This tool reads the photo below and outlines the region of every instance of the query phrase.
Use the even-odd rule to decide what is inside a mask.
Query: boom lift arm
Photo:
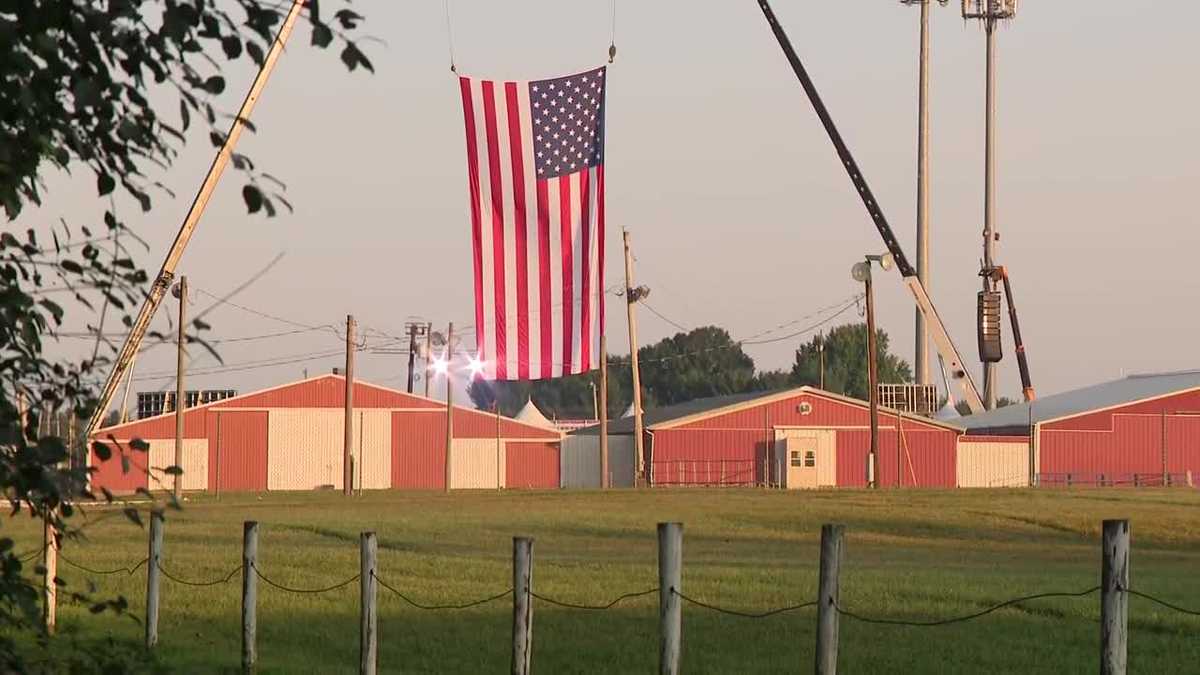
[[[1036,396],[1031,380],[1024,343],[1021,335],[1017,312],[1014,302],[1010,280],[1007,270],[1004,266],[996,266],[989,269],[984,269],[981,274],[1003,284],[1013,336],[1021,381],[1024,400],[1028,402],[1035,400]]]
[[[886,218],[882,212],[857,164],[836,127],[816,88],[772,10],[767,0],[757,0],[760,7],[777,40],[827,133],[852,182],[864,204],[916,303],[928,321],[931,337],[941,357],[948,367],[950,377],[959,387],[965,400],[973,412],[982,412],[984,407],[978,391],[926,290],[908,260]]]
[[[177,266],[233,151],[251,113],[289,37],[306,0],[292,0],[291,6],[276,35],[229,131],[204,180],[135,320],[110,373],[88,425],[85,437],[89,437],[100,426],[122,379],[130,369],[152,320],[174,278]]]

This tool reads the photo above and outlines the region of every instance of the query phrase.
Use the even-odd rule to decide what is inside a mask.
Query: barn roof
[[[1019,429],[1026,434],[1032,417],[1032,423],[1047,422],[1200,388],[1200,370],[1130,375],[1124,378],[1040,398],[1031,403],[1021,403],[960,418],[955,421],[966,428],[970,434],[1000,429]]]
[[[279,407],[340,407],[344,404],[345,376],[337,374],[323,374],[187,408],[184,416],[191,416],[206,410],[225,410],[248,406],[265,409]],[[375,409],[436,410],[445,408],[445,402],[355,379],[354,407],[361,409]],[[149,425],[159,424],[174,419],[175,413],[171,411],[150,417],[130,420],[124,423],[95,430],[91,438],[105,438],[112,435],[122,439],[122,434],[144,433]],[[562,435],[555,427],[513,418],[505,418],[508,422],[551,434]],[[480,413],[477,409],[456,405],[454,409],[470,413]]]
[[[763,404],[807,393],[858,406],[866,407],[868,402],[808,386],[803,386],[798,388],[735,394],[703,398],[648,410],[643,413],[643,427],[650,430],[674,425],[692,417],[722,414],[747,405]],[[633,434],[634,418],[623,418],[609,421],[609,434]],[[956,424],[922,417],[923,422],[950,429],[961,431],[961,427]],[[599,433],[598,424],[575,432],[581,435],[595,435]],[[891,413],[896,411],[881,406],[880,411]]]

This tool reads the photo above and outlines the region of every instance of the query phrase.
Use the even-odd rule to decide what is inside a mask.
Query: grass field
[[[240,564],[241,522],[260,521],[260,569],[272,580],[299,588],[331,585],[358,573],[358,532],[372,528],[379,535],[380,577],[422,603],[458,602],[488,596],[511,586],[511,536],[535,536],[534,590],[573,603],[597,603],[657,585],[655,523],[672,519],[685,523],[683,588],[693,598],[750,612],[811,600],[815,595],[820,524],[837,521],[848,526],[841,604],[861,614],[920,620],[968,613],[1011,597],[1039,592],[1083,590],[1099,584],[1099,526],[1102,518],[1130,518],[1132,534],[1131,580],[1135,588],[1193,608],[1200,606],[1200,490],[779,492],[696,489],[669,491],[460,493],[451,495],[383,491],[348,500],[330,493],[200,497],[167,516],[164,567],[175,576],[198,580],[219,578]],[[1048,599],[1004,609],[975,621],[935,628],[868,625],[842,618],[841,663],[845,672],[1095,672],[1098,667],[1098,595],[1079,599]],[[509,666],[511,599],[461,611],[419,611],[380,589],[380,672],[501,672]],[[651,594],[600,613],[535,604],[533,668],[540,673],[653,672],[657,662],[657,596]],[[350,673],[358,663],[358,584],[323,595],[291,595],[259,583],[260,673]],[[755,621],[684,605],[683,666],[686,673],[806,672],[812,668],[815,613],[811,608]],[[164,580],[159,662],[182,673],[234,672],[239,664],[240,581],[197,589]],[[1130,672],[1196,672],[1200,665],[1200,619],[1171,612],[1137,598],[1130,598]],[[112,512],[96,508],[87,516],[86,541],[70,542],[63,556],[98,570],[134,564],[146,556],[145,533]],[[61,608],[61,632],[88,640],[139,641],[142,628],[130,620],[91,616],[84,607]],[[144,611],[145,573],[96,577],[62,564],[59,574],[75,587],[94,579],[99,593],[126,596],[139,617]],[[2,522],[20,552],[35,547],[41,532],[26,518]]]

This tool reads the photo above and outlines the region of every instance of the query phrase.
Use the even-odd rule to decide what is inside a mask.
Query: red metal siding
[[[115,494],[132,493],[138,488],[147,488],[149,483],[147,471],[149,460],[147,453],[131,449],[127,443],[122,443],[119,450],[112,442],[106,442],[112,451],[112,456],[106,461],[101,461],[96,455],[94,450],[91,450],[90,465],[97,470],[91,475],[91,483],[94,494],[101,496],[101,488],[105,488]],[[123,465],[121,458],[122,451],[129,460],[129,472],[122,472]]]
[[[909,429],[905,420],[902,444],[896,427],[881,427],[879,431],[879,484],[884,487],[915,487],[923,487],[956,487],[956,453],[957,437],[951,432],[943,430]],[[836,433],[837,457],[837,483],[839,487],[865,487],[867,483],[866,463],[870,448],[870,429],[839,429]],[[902,470],[897,481],[897,466]]]
[[[810,427],[815,428],[864,427],[869,425],[869,410],[866,403],[851,403],[810,393],[800,393],[785,399],[750,407],[688,423],[674,428],[679,429],[765,429],[773,427]],[[906,417],[903,422],[905,427],[932,429],[952,434],[950,430]],[[880,425],[895,426],[895,416],[881,411]],[[800,414],[799,405],[805,402],[811,404],[812,410],[807,414]]]
[[[560,452],[558,443],[538,442],[506,442],[505,447],[505,486],[510,489],[533,488],[558,488],[560,484]]]
[[[303,408],[326,407],[344,407],[345,380],[340,376],[329,375],[318,379],[309,380],[243,396],[220,403],[220,407],[297,407]],[[441,404],[427,399],[381,388],[357,380],[354,385],[354,403],[356,407],[369,408],[441,408]]]
[[[209,472],[208,481],[209,489],[256,491],[267,489],[268,444],[268,411],[214,411],[208,417],[208,430]]]
[[[393,412],[392,417],[392,448],[391,483],[394,488],[429,489],[445,489],[445,423],[442,414],[427,413]]]
[[[454,438],[495,438],[497,433],[495,414],[462,408],[456,406],[454,416]],[[558,432],[518,422],[509,418],[502,417],[500,432],[502,438],[510,439],[517,438],[557,441],[561,438]],[[437,415],[444,426],[444,412]]]
[[[763,469],[771,459],[770,451],[774,444],[775,432],[764,428],[745,430],[695,429],[682,428],[657,431],[651,434],[650,459],[655,485],[687,484],[754,483],[763,481]]]
[[[1112,431],[1042,429],[1039,444],[1041,474],[1103,474],[1110,478],[1121,479],[1123,474],[1156,474],[1162,472],[1164,448],[1167,456],[1167,471],[1174,473],[1192,472],[1200,477],[1200,416],[1142,414],[1138,415],[1112,414],[1111,419]]]
[[[1200,480],[1200,416],[1194,415],[1186,416],[1170,416],[1167,420],[1167,445],[1168,471],[1172,473],[1184,473],[1190,470],[1196,480]]]
[[[135,438],[146,439],[174,439],[176,420],[173,413],[167,414],[101,429],[93,432],[93,438],[108,439],[110,435],[121,440],[127,440]],[[206,438],[205,419],[207,408],[197,408],[184,411],[184,438]]]

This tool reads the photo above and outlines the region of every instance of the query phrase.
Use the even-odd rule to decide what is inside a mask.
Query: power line
[[[657,310],[643,299],[639,301],[648,310],[656,316],[667,323],[684,332],[688,332],[690,330],[667,317]]]

